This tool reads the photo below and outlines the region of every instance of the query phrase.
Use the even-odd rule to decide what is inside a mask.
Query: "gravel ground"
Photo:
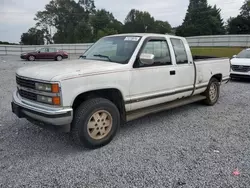
[[[109,145],[97,150],[87,150],[75,146],[68,134],[56,133],[41,129],[33,125],[24,119],[17,119],[11,112],[10,105],[12,92],[15,88],[15,72],[17,68],[31,64],[54,63],[45,61],[33,62],[22,61],[15,57],[0,57],[0,112],[0,187],[111,187],[172,187],[176,188],[197,187],[214,187],[230,188],[240,187],[245,188],[250,187],[250,132],[249,128],[250,122],[250,82],[231,82],[222,88],[220,101],[214,107],[208,107],[197,103],[142,118],[124,125],[117,136]],[[239,176],[231,175],[236,168],[240,172]]]

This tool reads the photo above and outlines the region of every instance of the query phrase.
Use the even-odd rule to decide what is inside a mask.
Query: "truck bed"
[[[193,60],[196,62],[208,60],[215,59],[224,59],[228,57],[224,57],[220,58],[222,57],[208,56],[199,56],[195,55],[194,57],[193,55]]]
[[[197,72],[196,79],[196,87],[199,88],[203,87],[208,85],[210,78],[211,80],[211,75],[221,75],[221,77],[222,81],[229,78],[230,68],[230,62],[229,58],[225,58],[211,57],[205,58],[205,56],[203,56],[200,58],[195,60],[194,62],[196,69],[196,74]]]

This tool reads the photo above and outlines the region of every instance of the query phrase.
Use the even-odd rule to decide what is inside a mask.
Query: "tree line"
[[[244,4],[241,8],[240,14],[234,18],[230,18],[225,24],[221,16],[221,9],[217,8],[216,5],[212,6],[207,3],[207,0],[190,0],[187,12],[182,24],[177,27],[172,27],[167,20],[156,20],[149,12],[132,9],[126,17],[124,23],[117,20],[112,13],[104,9],[96,9],[94,0],[80,0],[76,1],[68,0],[52,0],[45,6],[45,10],[37,12],[34,19],[36,23],[34,27],[30,28],[27,32],[22,34],[20,44],[34,44],[67,43],[84,43],[93,42],[104,36],[113,34],[124,33],[151,33],[170,34],[187,37],[188,36],[235,34],[243,34],[250,33],[250,0],[245,0]]]
[[[227,28],[228,33],[233,34],[250,34],[250,0],[245,0],[244,4],[243,5],[240,10],[240,14],[236,17],[231,17],[228,21],[226,28]]]
[[[12,43],[5,41],[0,41],[0,45],[19,45],[16,43]]]

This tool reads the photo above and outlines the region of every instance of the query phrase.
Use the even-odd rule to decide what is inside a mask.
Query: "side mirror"
[[[238,56],[236,55],[231,56],[234,58],[235,58]]]
[[[154,62],[154,56],[155,58],[154,54],[152,54],[142,53],[140,56],[140,60],[143,64],[148,65],[152,65]]]

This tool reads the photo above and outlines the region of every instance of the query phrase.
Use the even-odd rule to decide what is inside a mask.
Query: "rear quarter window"
[[[183,42],[181,41],[183,40],[177,39],[172,38],[171,40],[170,38],[173,47],[176,59],[176,63],[179,64],[188,64],[188,59],[185,47]]]

